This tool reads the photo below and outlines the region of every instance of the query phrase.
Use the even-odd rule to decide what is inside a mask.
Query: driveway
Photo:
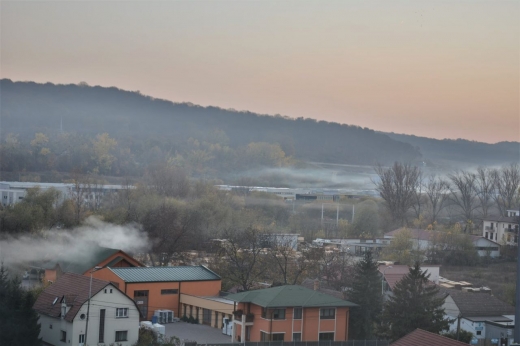
[[[192,324],[184,322],[178,322],[172,323],[164,324],[165,328],[165,332],[167,337],[171,336],[175,336],[183,340],[197,341],[197,343],[216,343],[214,342],[231,343],[231,336],[226,335],[222,334],[222,330],[205,325],[197,324]]]

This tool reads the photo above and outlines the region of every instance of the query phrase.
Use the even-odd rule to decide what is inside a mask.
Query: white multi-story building
[[[39,321],[41,325],[40,336],[47,345],[69,345],[73,346],[96,345],[114,345],[129,346],[134,344],[138,341],[139,323],[139,311],[135,302],[118,289],[111,282],[95,279],[91,280],[89,276],[68,273],[64,273],[57,281],[45,289],[39,296],[33,307],[40,317]],[[89,305],[89,290],[91,286],[90,308]]]
[[[514,245],[518,244],[518,238],[520,214],[520,210],[506,210],[506,216],[490,216],[483,221],[483,237],[505,245]]]

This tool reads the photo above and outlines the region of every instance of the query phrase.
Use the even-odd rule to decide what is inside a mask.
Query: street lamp
[[[392,268],[393,268],[393,266],[389,266],[385,268],[382,272],[382,295],[384,295],[384,286],[385,276],[384,276],[387,269]]]
[[[91,298],[92,282],[92,273],[100,269],[102,269],[102,267],[96,266],[90,272],[90,276],[89,293],[87,309],[86,323],[85,336],[84,344],[87,345],[88,332],[89,316],[90,302]]]

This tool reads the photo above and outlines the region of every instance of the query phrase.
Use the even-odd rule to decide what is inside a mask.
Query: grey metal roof
[[[173,281],[177,282],[182,281],[203,281],[220,280],[221,278],[214,272],[203,266],[174,266],[170,267],[156,267],[108,268],[126,282],[168,282]]]

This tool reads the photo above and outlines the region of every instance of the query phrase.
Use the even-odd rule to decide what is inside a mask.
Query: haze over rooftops
[[[351,302],[344,300],[316,291],[297,285],[288,285],[237,293],[225,297],[236,302],[249,302],[267,308],[296,306],[297,307],[353,307],[358,305]]]
[[[109,269],[126,282],[148,282],[189,281],[202,281],[221,280],[220,276],[215,273],[204,266],[174,266],[170,267],[154,267],[110,268]]]

